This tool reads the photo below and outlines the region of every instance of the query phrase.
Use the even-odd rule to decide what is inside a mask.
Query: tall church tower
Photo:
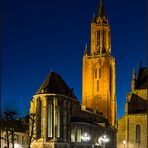
[[[84,108],[89,108],[102,113],[109,121],[110,125],[115,126],[116,118],[116,92],[115,73],[116,75],[115,66],[115,59],[112,57],[111,52],[111,42],[110,31],[110,27],[107,16],[106,17],[105,10],[103,4],[103,0],[100,0],[100,5],[98,11],[98,15],[93,17],[91,24],[91,53],[88,52],[88,49],[86,45],[83,58],[82,77],[82,105],[86,107]]]

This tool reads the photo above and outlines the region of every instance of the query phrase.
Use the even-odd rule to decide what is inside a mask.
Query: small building
[[[140,67],[137,79],[136,76],[136,74],[134,70],[132,76],[131,88],[131,92],[128,93],[126,97],[125,110],[125,114],[118,122],[117,142],[117,147],[120,148],[124,147],[127,148],[147,148],[148,146],[147,140],[148,138],[148,125],[147,121],[148,101],[148,68]]]

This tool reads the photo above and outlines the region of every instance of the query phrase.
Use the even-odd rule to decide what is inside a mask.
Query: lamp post
[[[84,133],[81,138],[83,142],[84,141],[86,145],[86,141],[87,143],[90,139],[90,136],[86,133]]]
[[[105,148],[105,144],[109,142],[109,137],[108,139],[107,135],[103,135],[103,136],[99,138],[99,142],[101,146],[103,142],[103,148]]]
[[[123,140],[123,142],[124,148],[125,148],[126,142],[126,140]]]

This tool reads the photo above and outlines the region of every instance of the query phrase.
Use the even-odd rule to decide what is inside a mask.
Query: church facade
[[[116,101],[115,64],[115,60],[111,54],[111,47],[110,28],[107,16],[106,17],[105,11],[102,0],[100,0],[100,4],[97,16],[94,16],[91,23],[91,45],[90,54],[87,46],[85,49],[83,58],[82,71],[82,106],[79,101],[73,92],[67,85],[60,75],[54,72],[50,72],[46,79],[37,92],[33,97],[30,104],[30,114],[35,114],[37,117],[37,119],[33,126],[34,126],[33,135],[35,140],[32,142],[31,147],[34,148],[83,148],[83,147],[88,148],[101,147],[112,148],[116,148],[116,134],[117,130],[115,126],[116,122]]]
[[[125,110],[125,114],[118,122],[118,126],[117,143],[117,147],[136,148],[147,148],[148,144],[148,128],[147,130],[148,125],[147,121],[147,117],[148,103],[147,105],[148,99],[148,68],[147,68],[140,66],[138,76],[136,79],[136,74],[134,70],[132,76],[131,88],[131,92],[128,93],[126,97]]]

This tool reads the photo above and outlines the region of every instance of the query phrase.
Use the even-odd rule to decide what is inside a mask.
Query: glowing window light
[[[123,144],[125,145],[126,144],[126,140],[123,140]]]

